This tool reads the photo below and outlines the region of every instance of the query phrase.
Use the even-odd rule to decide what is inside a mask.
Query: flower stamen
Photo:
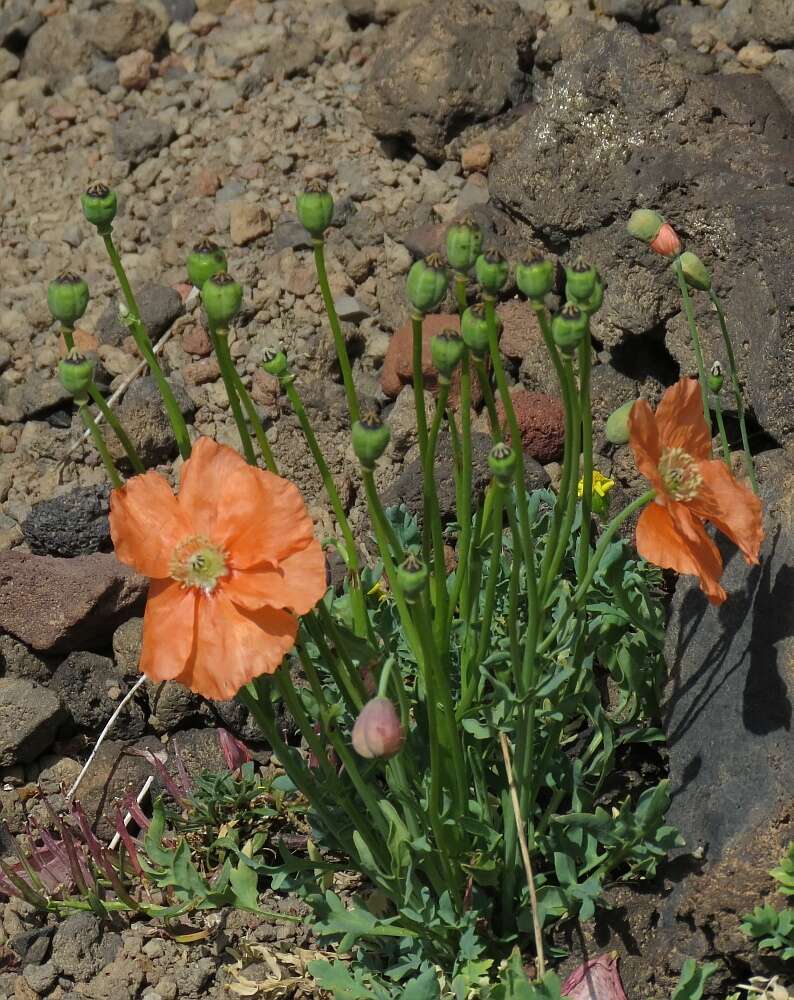
[[[173,552],[170,567],[171,578],[181,583],[183,587],[196,587],[208,594],[214,590],[219,580],[230,573],[227,565],[228,553],[204,536],[196,535],[182,540]]]
[[[659,471],[665,490],[673,500],[684,502],[691,501],[696,497],[703,482],[703,477],[699,470],[695,459],[680,447],[664,448],[659,463]]]

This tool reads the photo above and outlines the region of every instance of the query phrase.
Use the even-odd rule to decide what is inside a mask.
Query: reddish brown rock
[[[557,460],[562,456],[564,444],[565,424],[565,417],[563,405],[559,399],[543,393],[531,392],[516,386],[510,393],[521,435],[524,452],[543,464]],[[506,424],[503,404],[497,399],[497,412],[501,423]],[[510,436],[506,429],[506,437]]]
[[[518,299],[511,299],[497,306],[497,313],[503,325],[500,341],[501,350],[506,357],[516,360],[522,360],[529,355],[534,355],[540,350],[546,352],[537,318],[532,306],[528,302]],[[551,367],[551,358],[547,362]]]
[[[99,553],[72,558],[58,558],[17,551],[0,552],[0,630],[8,633],[35,650],[60,653],[95,648],[103,643],[123,620],[141,610],[147,587],[147,580],[118,562],[113,554]]]
[[[252,399],[259,405],[273,411],[277,406],[280,390],[280,386],[278,378],[258,368],[253,374],[251,392]]]
[[[182,372],[184,380],[187,384],[196,386],[215,381],[220,377],[220,369],[217,360],[213,357],[207,357],[191,363],[183,367]]]
[[[201,357],[206,357],[210,355],[212,351],[212,346],[207,332],[201,325],[197,324],[189,327],[182,333],[182,347],[187,353]]]

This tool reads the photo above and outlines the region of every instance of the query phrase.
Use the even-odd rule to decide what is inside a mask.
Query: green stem
[[[730,471],[731,467],[731,455],[730,448],[727,436],[719,394],[715,394],[714,399],[714,408],[720,437],[722,446],[722,453],[723,459]]]
[[[578,350],[579,362],[581,434],[583,466],[582,470],[583,488],[581,507],[581,520],[577,566],[577,578],[581,579],[586,574],[590,551],[590,542],[593,480],[593,439],[590,383],[591,379],[592,349],[588,323],[587,333]]]
[[[350,362],[345,340],[334,304],[327,275],[324,248],[324,241],[321,237],[314,240],[314,257],[318,279],[326,311],[334,340],[337,355],[343,379],[350,414],[352,423],[360,420],[360,409],[352,374]]]
[[[438,498],[435,481],[434,464],[437,440],[450,389],[449,381],[440,383],[438,399],[430,432],[428,436],[423,472],[423,488],[426,516],[429,520],[432,545],[435,586],[435,619],[439,636],[444,635],[448,600],[447,579],[444,555],[444,544]]]
[[[677,257],[672,264],[678,283],[695,353],[701,390],[704,415],[707,426],[711,429],[711,421],[708,403],[708,388],[702,350],[689,289],[679,260]]]
[[[278,474],[277,465],[263,425],[252,399],[244,385],[237,369],[233,365],[233,373],[235,388],[252,427],[267,469],[273,473]]]
[[[498,418],[494,397],[487,371],[484,359],[480,358],[473,358],[476,373],[481,386],[491,429],[491,436],[495,443],[502,441],[502,433]]]
[[[112,409],[107,403],[93,380],[88,387],[89,394],[120,442],[135,473],[140,474],[145,473],[145,468],[132,442]]]
[[[87,405],[87,398],[77,404],[82,421],[89,432],[96,448],[99,453],[111,482],[114,488],[119,489],[123,486],[123,481],[107,448],[104,438]]]
[[[458,311],[461,318],[467,307],[467,279],[466,275],[460,272],[455,272],[454,285],[454,289]]]
[[[210,339],[217,357],[222,377],[241,442],[245,459],[251,465],[256,465],[256,459],[250,433],[243,414],[239,396],[237,390],[234,367],[229,350],[228,341],[228,330],[218,327],[208,318],[208,327]]]
[[[472,538],[472,516],[471,507],[473,470],[472,465],[471,412],[471,373],[469,356],[467,351],[462,361],[460,389],[461,443],[460,451],[461,469],[461,485],[458,497],[458,521],[460,530],[457,549],[457,565],[452,595],[449,603],[445,633],[445,646],[448,650],[452,623],[459,600],[464,608],[468,607],[470,572],[469,560]],[[454,420],[450,419],[449,423],[451,430],[454,426]]]
[[[417,432],[421,465],[424,471],[428,447],[428,428],[424,394],[424,384],[422,362],[423,332],[422,334],[423,319],[420,314],[413,314],[412,319],[412,377],[417,423]],[[422,536],[423,557],[426,565],[431,566],[431,540],[430,509],[428,497],[427,483],[423,481],[423,513]]]
[[[66,348],[68,352],[74,350],[74,324],[61,323],[61,330]]]
[[[123,294],[131,318],[130,329],[139,351],[147,363],[151,374],[160,393],[182,458],[186,459],[190,456],[191,448],[187,427],[179,406],[154,352],[153,347],[141,318],[140,311],[109,229],[102,237],[110,260]]]

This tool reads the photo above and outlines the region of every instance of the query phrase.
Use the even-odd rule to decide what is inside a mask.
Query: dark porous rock
[[[55,378],[45,378],[36,372],[29,372],[21,385],[4,389],[0,397],[0,423],[18,423],[45,416],[66,406],[71,404],[71,395],[65,391],[59,379]]]
[[[764,71],[764,78],[768,81],[791,113],[794,116],[794,49],[790,49],[787,54],[791,57],[786,63],[778,61],[767,66]]]
[[[85,912],[76,914],[59,922],[53,939],[51,960],[59,974],[82,983],[98,973],[100,969],[111,962],[122,948],[122,934],[109,930],[101,919],[92,913]]]
[[[167,286],[156,284],[146,284],[134,290],[141,317],[151,339],[155,342],[184,312],[184,306],[178,292]],[[130,336],[129,328],[123,323],[119,315],[117,301],[111,301],[100,317],[97,325],[96,334],[101,343],[117,347],[121,347],[126,338]]]
[[[234,699],[229,701],[212,701],[205,706],[207,714],[213,719],[215,726],[220,725],[228,730],[239,739],[248,744],[253,743],[261,743],[263,739],[261,731],[247,708]]]
[[[753,0],[752,9],[752,16],[756,31],[755,37],[767,42],[771,45],[790,48],[794,45],[794,11],[789,0]]]
[[[32,681],[19,678],[0,678],[0,768],[32,761],[51,745],[66,717],[58,694]]]
[[[26,964],[30,963],[39,964],[46,960],[55,931],[55,926],[46,926],[34,928],[19,933],[10,938],[8,943],[11,948]]]
[[[436,161],[444,159],[445,145],[468,125],[489,119],[526,99],[530,89],[530,51],[535,34],[534,22],[513,3],[484,0],[473,5],[467,0],[450,0],[442,6],[428,1],[396,18],[385,28],[385,39],[373,59],[371,73],[359,99],[366,124],[379,136],[405,140],[424,155]]]
[[[373,22],[384,22],[395,15],[419,6],[425,0],[342,0],[342,6],[353,21],[357,24],[367,24]]]
[[[145,115],[137,111],[124,111],[113,128],[113,138],[114,148],[117,159],[129,162],[133,167],[138,165],[150,157],[154,156],[171,143],[175,136],[173,125],[154,117]]]
[[[604,14],[614,17],[619,21],[627,21],[639,26],[654,27],[656,14],[666,5],[667,0],[601,0],[600,7]]]
[[[161,396],[153,379],[148,376],[134,382],[123,398],[118,410],[119,418],[144,464],[150,466],[166,462],[177,454],[177,444]],[[171,383],[178,406],[186,419],[191,420],[195,411],[195,404],[182,386]],[[125,461],[123,448],[116,438],[108,440],[108,446],[112,456],[121,462]]]
[[[74,726],[79,730],[97,734],[108,721],[128,687],[112,659],[90,652],[78,651],[70,654],[54,672],[51,683],[53,690],[58,692]],[[145,713],[133,697],[126,704],[114,723],[113,734],[120,739],[132,739],[142,735],[146,724]]]
[[[594,366],[592,370],[591,387],[591,405],[596,431],[600,431],[613,411],[629,401],[638,397],[638,385],[633,379],[618,371],[608,364],[600,364]]]
[[[79,487],[66,494],[34,505],[22,525],[23,534],[31,551],[38,554],[69,557],[110,550],[111,544],[108,517],[110,488],[106,484],[95,487]]]
[[[93,24],[93,43],[111,60],[138,50],[155,51],[162,40],[166,26],[155,11],[141,3],[120,2],[108,4],[100,9],[96,15]]]
[[[112,644],[114,659],[123,676],[128,679],[135,679],[139,674],[139,666],[142,642],[143,619],[138,617],[131,617],[120,624],[113,634]]]
[[[202,707],[202,699],[177,681],[167,681],[159,683],[149,681],[146,685],[150,707],[149,724],[157,733],[171,732],[185,727],[189,724],[198,722]]]
[[[147,587],[147,581],[122,564],[111,554],[99,553],[68,559],[43,556],[18,551],[0,552],[0,628],[37,651],[59,653],[99,646],[111,637],[118,624],[141,608]]]
[[[10,677],[22,678],[44,684],[48,683],[53,670],[48,662],[37,655],[24,644],[19,642],[9,635],[0,635],[0,675]]]
[[[408,510],[421,520],[423,507],[422,488],[423,479],[421,461],[417,459],[405,465],[398,478],[382,491],[382,503],[387,507],[405,504]],[[449,438],[440,437],[434,471],[441,516],[446,523],[456,517],[456,502],[453,460]],[[492,480],[488,459],[492,444],[490,435],[474,433],[472,437],[473,497],[477,502],[481,501],[487,487]],[[530,491],[546,487],[549,482],[549,477],[541,465],[527,454],[524,460],[526,486]]]
[[[536,104],[495,142],[496,152],[488,183],[494,199],[551,248],[564,249],[573,257],[582,252],[608,280],[604,305],[597,317],[597,338],[612,351],[634,336],[666,337],[667,350],[683,376],[695,372],[695,360],[669,264],[629,236],[624,227],[634,207],[658,208],[714,274],[716,287],[723,300],[752,410],[762,428],[780,441],[794,433],[794,409],[790,404],[791,341],[794,292],[788,261],[794,257],[794,188],[791,184],[791,138],[794,133],[794,118],[762,76],[755,74],[697,76],[670,60],[661,46],[626,24],[597,34],[584,49],[557,63],[551,78],[536,86]],[[706,358],[725,360],[720,332],[706,295],[696,297]]]
[[[56,91],[68,84],[75,74],[86,72],[91,66],[93,59],[93,48],[84,25],[80,19],[68,13],[62,13],[49,18],[31,37],[23,55],[19,72],[20,78],[41,77]]]

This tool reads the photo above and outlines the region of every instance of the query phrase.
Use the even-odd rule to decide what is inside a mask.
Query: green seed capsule
[[[552,320],[552,336],[559,349],[564,353],[573,353],[584,338],[587,332],[588,324],[588,315],[572,303],[567,303],[560,312],[555,315]]]
[[[442,258],[437,254],[430,254],[423,260],[416,261],[409,270],[406,285],[406,292],[408,300],[417,313],[425,314],[435,309],[443,300],[447,292],[449,277]]]
[[[490,451],[488,461],[490,469],[497,483],[503,486],[509,486],[512,482],[517,459],[516,455],[513,449],[503,442],[498,442]]]
[[[724,382],[724,376],[722,367],[719,361],[715,361],[713,364],[707,377],[707,384],[710,391],[717,395],[721,392]]]
[[[81,403],[87,400],[88,389],[92,382],[94,370],[94,363],[77,352],[72,350],[58,365],[58,372],[61,383],[66,391]]]
[[[467,217],[460,222],[451,225],[446,234],[446,247],[448,264],[455,270],[462,273],[468,272],[474,264],[481,251],[484,234],[481,226],[472,219]]]
[[[620,445],[628,443],[629,439],[629,417],[632,409],[636,401],[632,399],[623,404],[611,413],[606,422],[605,433],[607,440],[614,445]]]
[[[710,291],[712,283],[710,274],[699,258],[693,253],[689,251],[685,251],[678,258],[686,281],[689,286],[696,289],[704,291]]]
[[[461,332],[463,341],[476,357],[481,358],[489,352],[489,336],[484,303],[476,303],[464,311],[461,320]],[[497,316],[497,331],[500,324]]]
[[[188,256],[186,264],[189,281],[196,287],[201,289],[206,279],[220,273],[226,273],[228,266],[226,255],[223,250],[210,240],[203,240],[195,246],[193,250]]]
[[[352,441],[354,452],[363,468],[370,470],[374,468],[374,464],[383,454],[390,440],[390,432],[388,427],[373,410],[363,414],[360,420],[354,423],[352,429]]]
[[[652,210],[644,209],[637,209],[632,214],[627,225],[627,229],[630,235],[646,243],[650,243],[656,236],[664,223],[662,216]]]
[[[66,271],[49,283],[47,291],[47,300],[50,311],[54,318],[68,327],[72,327],[85,313],[89,299],[89,289],[83,278],[72,272]]]
[[[556,269],[554,262],[548,259],[540,258],[535,258],[516,266],[516,282],[519,290],[531,300],[540,301],[553,289]]]
[[[289,371],[289,363],[285,352],[280,348],[269,348],[265,349],[265,355],[262,367],[267,373],[280,378]]]
[[[428,571],[426,566],[414,553],[409,553],[404,560],[397,568],[397,582],[406,600],[410,602],[416,599],[422,591],[428,578]]]
[[[103,183],[93,183],[80,198],[84,215],[87,221],[97,227],[100,233],[108,233],[117,212],[117,197],[115,192]]]
[[[596,269],[579,256],[570,267],[566,266],[566,294],[570,300],[578,304],[589,299],[596,287],[597,277]]]
[[[451,328],[440,331],[442,332],[431,338],[431,355],[433,363],[442,379],[448,381],[462,358],[465,350],[465,344],[460,334],[457,330]]]
[[[571,295],[568,292],[568,288],[566,283],[566,296],[569,301],[573,301],[578,308],[589,316],[592,315],[600,309],[603,303],[604,295],[604,286],[598,277],[590,297],[586,300],[573,300]]]
[[[303,193],[299,194],[296,200],[296,208],[299,221],[315,239],[320,239],[331,224],[334,211],[334,201],[324,182],[319,179],[313,179],[307,185]]]
[[[242,304],[243,292],[242,288],[227,272],[220,272],[206,279],[201,288],[202,299],[209,321],[217,326],[226,327],[229,323],[239,312]]]
[[[486,293],[495,295],[503,288],[509,277],[509,265],[503,256],[496,249],[491,249],[477,258],[475,265],[475,271],[478,282]]]

